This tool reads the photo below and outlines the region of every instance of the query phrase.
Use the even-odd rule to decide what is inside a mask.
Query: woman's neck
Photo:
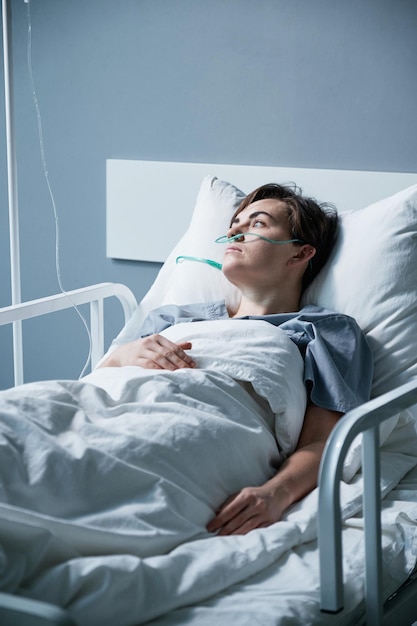
[[[232,314],[233,317],[255,316],[298,311],[300,307],[300,302],[301,292],[296,294],[292,290],[292,294],[285,294],[281,293],[278,295],[274,293],[273,295],[247,294],[243,293],[237,311]]]

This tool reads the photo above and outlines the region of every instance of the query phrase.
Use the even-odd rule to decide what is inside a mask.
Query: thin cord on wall
[[[88,324],[77,306],[63,287],[60,266],[60,250],[59,223],[56,205],[49,178],[43,138],[42,120],[34,81],[32,63],[32,28],[30,8],[30,0],[25,0],[27,7],[28,38],[27,53],[27,59],[29,76],[33,100],[36,112],[37,120],[39,142],[42,165],[45,178],[53,210],[55,222],[55,266],[57,279],[60,291],[67,297],[83,323],[88,335],[89,343],[89,352],[86,361],[79,377],[80,378],[84,375],[91,360],[92,346],[92,339]]]

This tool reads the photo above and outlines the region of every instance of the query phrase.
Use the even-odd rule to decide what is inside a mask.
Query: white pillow
[[[176,264],[177,256],[193,256],[208,259],[222,263],[225,245],[215,243],[215,239],[226,234],[230,225],[231,218],[245,196],[242,191],[230,183],[220,180],[213,176],[206,176],[203,181],[196,202],[190,225],[184,237],[169,256],[167,263],[172,264],[171,276],[168,289],[163,298],[163,304],[172,303],[177,305],[198,302],[212,301],[225,298],[227,304],[233,307],[239,300],[239,290],[228,281],[221,271],[205,263],[186,260]]]
[[[341,215],[340,235],[334,250],[327,264],[305,294],[304,301],[345,313],[355,318],[366,335],[374,356],[375,370],[371,396],[378,396],[410,380],[417,375],[417,282],[416,278],[417,258],[417,184],[363,209]],[[353,442],[347,456],[344,467],[344,479],[349,480],[361,466],[361,436]],[[380,428],[381,446],[397,425],[416,418],[416,408],[403,412],[384,422]]]
[[[216,238],[227,233],[231,218],[245,195],[242,191],[233,185],[208,174],[203,180],[196,201],[190,224],[186,232],[174,248],[161,268],[153,284],[139,305],[134,315],[112,344],[111,349],[116,345],[129,341],[134,331],[140,326],[150,310],[166,304],[180,305],[224,299],[231,309],[236,308],[240,298],[238,289],[228,281],[220,270],[201,262],[190,261],[176,262],[178,256],[195,256],[209,259],[222,263],[224,245],[214,243]]]
[[[417,258],[417,184],[363,209],[341,215],[340,235],[329,261],[308,290],[304,298],[305,302],[327,307],[354,317],[367,336],[375,358],[375,373],[372,393],[375,397],[417,376],[417,282],[416,278]]]

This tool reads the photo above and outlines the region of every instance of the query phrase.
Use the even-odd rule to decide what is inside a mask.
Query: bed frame
[[[379,449],[379,424],[399,411],[417,403],[417,379],[370,401],[347,414],[336,426],[329,439],[322,459],[319,483],[319,540],[321,591],[321,609],[327,613],[337,615],[343,608],[342,530],[339,487],[342,476],[343,461],[353,439],[360,433],[364,432],[363,453],[366,578],[365,600],[366,617],[355,623],[371,626],[410,624],[417,619],[417,573],[384,604],[382,599],[381,560],[381,539],[379,481],[380,476]],[[126,322],[136,307],[136,299],[128,287],[120,284],[103,283],[73,291],[23,303],[17,306],[0,309],[0,325],[8,324],[82,304],[90,304],[91,315],[92,359],[93,367],[103,355],[103,300],[115,296],[122,305]],[[74,626],[73,620],[62,610],[46,603],[0,593],[0,623],[4,626]]]
[[[340,511],[340,482],[342,478],[343,463],[350,445],[358,434],[363,433],[362,454],[362,471],[364,479],[363,505],[365,528],[365,590],[366,622],[368,626],[410,624],[417,619],[417,571],[397,593],[384,604],[382,594],[381,515],[380,482],[379,424],[399,412],[417,403],[417,380],[405,384],[354,409],[344,416],[336,425],[329,438],[322,459],[319,478],[318,533],[320,564],[321,594],[321,609],[326,612],[337,613],[342,610],[344,600],[342,558],[342,527]]]
[[[90,320],[89,329],[91,340],[91,346],[90,369],[94,369],[104,353],[104,300],[115,297],[120,303],[123,309],[125,323],[129,319],[137,305],[136,298],[129,288],[119,283],[102,283],[37,299],[6,307],[0,309],[0,326],[8,324],[21,325],[23,320],[38,317],[61,310],[77,307],[89,303],[90,313]],[[14,385],[24,383],[23,372],[23,351],[14,349]]]

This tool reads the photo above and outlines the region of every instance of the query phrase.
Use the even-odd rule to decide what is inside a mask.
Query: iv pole
[[[14,132],[13,97],[12,45],[11,40],[12,23],[11,18],[11,0],[2,0],[3,45],[4,57],[5,118],[6,122],[7,166],[9,213],[10,247],[12,305],[21,304],[20,254],[19,239],[17,177],[16,156]],[[22,335],[22,321],[14,321],[13,326],[14,383],[17,385],[23,383],[23,358]]]

